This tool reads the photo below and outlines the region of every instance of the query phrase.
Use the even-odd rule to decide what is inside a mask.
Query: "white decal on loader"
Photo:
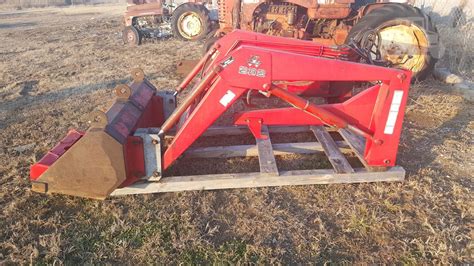
[[[221,63],[221,66],[224,68],[233,63],[234,62],[234,58],[232,56],[228,58]]]
[[[260,78],[264,78],[266,75],[266,71],[263,69],[251,68],[253,67],[240,66],[239,69],[239,74],[244,75],[255,76]]]
[[[227,107],[228,104],[234,99],[236,95],[230,90],[228,90],[224,96],[220,99],[219,103],[225,107]]]
[[[384,132],[384,134],[391,135],[393,134],[398,115],[404,92],[400,90],[396,90],[394,93],[389,113],[385,127]]]

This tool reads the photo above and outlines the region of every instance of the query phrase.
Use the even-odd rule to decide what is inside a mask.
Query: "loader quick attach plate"
[[[155,180],[151,179],[112,191],[112,196],[198,190],[211,190],[237,188],[266,187],[276,186],[322,184],[403,181],[405,176],[405,171],[402,167],[374,168],[368,166],[364,160],[363,153],[365,142],[362,138],[356,135],[349,130],[342,129],[337,132],[331,129],[320,126],[274,127],[266,128],[264,125],[263,130],[269,136],[273,133],[284,133],[291,134],[305,132],[312,132],[318,141],[314,142],[284,143],[272,143],[270,137],[266,139],[256,139],[256,145],[220,146],[188,149],[184,154],[184,158],[217,158],[250,157],[259,156],[260,172],[248,173],[236,173],[201,175],[185,176],[170,176]],[[305,154],[314,154],[316,153],[325,154],[333,167],[332,169],[319,169],[282,171],[278,169],[274,155]],[[237,135],[250,134],[248,127],[211,127],[202,136]],[[355,155],[365,167],[361,168],[353,168],[346,158],[346,155]],[[152,133],[148,135],[144,132],[156,132],[156,129],[139,129],[142,138],[153,138],[157,136]],[[144,149],[153,159],[158,152],[160,145],[155,145],[157,150]],[[330,136],[339,134],[343,140],[335,140]],[[327,132],[331,130],[331,135]]]

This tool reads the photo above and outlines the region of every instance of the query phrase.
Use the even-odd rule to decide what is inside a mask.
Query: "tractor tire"
[[[406,4],[387,4],[383,6],[375,9],[359,20],[352,28],[346,40],[346,44],[352,42],[362,48],[370,51],[374,48],[374,44],[366,41],[370,34],[377,43],[381,44],[379,48],[380,53],[378,59],[390,63],[391,67],[407,69],[413,72],[412,80],[423,80],[432,72],[440,53],[439,40],[439,35],[435,27],[428,16],[423,13],[420,9]]]
[[[137,46],[141,44],[142,37],[137,29],[133,26],[129,26],[125,27],[122,33],[122,37],[124,44],[128,44],[130,46]]]
[[[211,29],[211,22],[209,16],[209,12],[203,5],[187,3],[180,6],[173,12],[171,20],[172,27],[174,36],[178,37],[184,40],[193,41],[200,40],[206,37]]]

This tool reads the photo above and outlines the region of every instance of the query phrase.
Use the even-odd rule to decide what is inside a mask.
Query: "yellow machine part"
[[[383,59],[392,63],[402,68],[410,70],[415,73],[420,72],[425,67],[426,61],[426,55],[428,50],[429,44],[428,40],[423,30],[416,25],[412,24],[410,25],[397,25],[384,28],[379,31],[379,35],[381,39],[381,47],[379,48]]]

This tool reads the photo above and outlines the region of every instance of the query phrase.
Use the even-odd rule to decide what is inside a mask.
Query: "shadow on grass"
[[[30,27],[38,25],[36,24],[38,23],[28,22],[20,22],[18,23],[8,23],[0,24],[0,29],[12,29],[17,28]]]
[[[119,84],[126,84],[130,82],[130,78],[124,78],[95,83],[91,83],[67,88],[36,95],[29,95],[28,92],[32,89],[22,89],[20,93],[21,97],[15,98],[15,99],[3,102],[0,106],[0,115],[6,117],[5,121],[0,122],[0,130],[18,122],[17,115],[14,114],[22,113],[25,110],[33,108],[37,106],[48,104],[54,105],[64,100],[75,97],[79,100],[83,97],[95,92],[100,91],[110,90]],[[159,75],[147,75],[147,79],[150,80],[157,77]]]
[[[414,130],[406,130],[403,139],[404,148],[401,152],[399,158],[400,163],[407,171],[407,175],[414,175],[421,168],[435,167],[441,170],[441,174],[444,176],[448,175],[443,166],[439,165],[436,161],[438,154],[432,151],[433,148],[442,146],[445,141],[451,139],[456,139],[460,132],[468,131],[469,122],[472,118],[470,113],[470,109],[465,105],[472,105],[468,103],[461,103],[458,112],[455,116],[436,127],[432,127],[428,125],[433,118],[426,115],[421,115],[417,113],[408,114],[405,120],[413,122],[409,127]],[[420,135],[418,130],[426,131]],[[468,177],[465,181],[470,181]]]

